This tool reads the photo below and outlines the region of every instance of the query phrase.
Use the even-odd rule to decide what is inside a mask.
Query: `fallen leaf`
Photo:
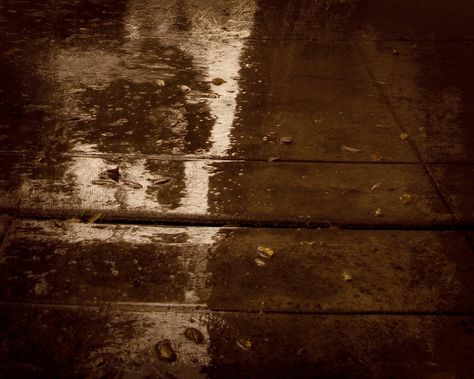
[[[98,213],[96,214],[89,218],[89,219],[87,223],[91,224],[95,223],[98,219],[102,217],[102,213]]]
[[[130,187],[134,189],[140,189],[144,187],[140,184],[136,182],[134,182],[130,180],[122,180],[121,182],[125,185]]]
[[[262,267],[265,266],[266,266],[266,262],[261,259],[257,258],[254,260],[257,265]]]
[[[402,133],[400,134],[400,138],[402,141],[406,141],[409,137],[410,136],[406,133]]]
[[[261,257],[266,258],[270,258],[274,255],[274,251],[270,248],[262,246],[258,246],[257,249],[258,252]]]
[[[344,145],[342,145],[341,148],[341,150],[353,153],[359,153],[363,152],[362,150],[357,148]]]
[[[247,351],[251,349],[252,345],[251,340],[239,339],[236,343],[238,347],[242,349]]]
[[[292,137],[286,136],[282,137],[281,137],[279,141],[280,141],[281,144],[288,144],[292,143],[293,140]]]
[[[215,99],[219,98],[219,95],[215,93],[210,93],[206,96],[209,98]]]
[[[181,91],[186,92],[190,92],[191,90],[191,88],[185,85],[179,85],[177,86]]]
[[[116,187],[118,183],[110,179],[100,179],[98,180],[94,180],[93,179],[92,184],[97,185],[105,186],[110,187]]]
[[[156,82],[155,82],[158,87],[164,87],[165,85],[165,84],[164,80],[158,79],[157,78]]]
[[[219,86],[227,82],[223,79],[218,77],[213,79],[212,80],[212,84],[217,85],[215,86]]]
[[[373,191],[379,188],[382,184],[383,183],[377,182],[379,183],[375,183],[371,188],[370,191]]]
[[[268,160],[269,162],[273,162],[278,161],[282,158],[279,156],[275,156],[277,157],[269,157]]]
[[[164,178],[155,179],[152,181],[152,185],[157,186],[155,185],[160,185],[165,184],[171,181],[171,178],[166,177],[162,177]]]
[[[377,208],[374,212],[374,215],[377,217],[381,217],[383,216],[383,212],[382,212],[381,208]]]
[[[198,330],[194,328],[187,328],[184,333],[186,338],[191,341],[195,342],[196,344],[200,344],[204,342],[204,336],[201,331]]]
[[[168,362],[172,362],[176,361],[177,357],[171,345],[169,340],[165,340],[158,342],[155,346],[156,351],[160,360],[163,361]]]
[[[118,168],[106,170],[100,173],[99,175],[99,179],[101,179],[105,180],[110,179],[116,182],[118,182],[121,175],[120,174],[119,168],[117,167]]]
[[[375,152],[371,157],[372,161],[376,162],[381,161],[384,159],[383,155],[379,152]]]
[[[405,193],[400,196],[400,200],[402,204],[407,205],[413,202],[413,198],[410,194],[406,193]]]
[[[343,271],[341,275],[342,275],[343,280],[347,282],[348,281],[352,281],[352,276],[348,273],[345,271]]]

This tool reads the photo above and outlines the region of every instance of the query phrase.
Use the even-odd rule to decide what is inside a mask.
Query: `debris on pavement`
[[[402,141],[406,141],[409,137],[410,136],[406,133],[402,133],[400,134],[400,138]]]
[[[364,151],[362,150],[354,147],[343,145],[341,147],[342,152],[343,151],[354,153],[361,153]]]
[[[224,79],[217,77],[213,79],[212,80],[212,84],[218,86],[222,85],[223,84],[227,82]]]
[[[259,258],[257,258],[254,260],[257,265],[261,267],[266,266],[267,263],[263,260]]]
[[[282,144],[288,144],[292,143],[293,140],[292,137],[288,136],[283,136],[285,137],[281,137],[279,141],[281,145]]]
[[[179,85],[177,86],[181,91],[186,92],[190,92],[191,90],[191,88],[185,85]]]
[[[251,349],[252,345],[251,340],[239,339],[236,343],[237,346],[243,350],[245,350],[247,351]]]
[[[374,212],[374,215],[377,217],[381,217],[383,216],[383,212],[382,212],[381,208],[377,208]]]
[[[158,186],[164,184],[165,184],[171,181],[172,179],[168,177],[163,177],[159,178],[152,180],[152,186]]]
[[[277,156],[273,157],[269,157],[268,160],[269,162],[273,162],[281,160],[281,157],[280,156]]]
[[[279,139],[278,134],[278,133],[271,131],[270,130],[263,138],[263,140],[267,142],[274,143],[278,142]]]
[[[175,362],[177,359],[176,353],[174,351],[171,345],[169,340],[164,340],[159,342],[154,346],[158,355],[158,358],[162,361],[172,363],[170,362]]]
[[[371,160],[375,162],[382,161],[384,159],[383,155],[379,152],[375,152],[373,155],[372,153]]]
[[[341,275],[342,275],[343,280],[346,282],[352,281],[352,276],[348,273],[345,271],[343,271]]]
[[[99,185],[109,187],[115,187],[117,186],[117,182],[114,181],[109,179],[107,180],[100,179],[98,180],[93,180],[91,183],[95,185]]]
[[[98,219],[102,217],[102,213],[98,212],[100,213],[97,213],[91,217],[89,219],[87,223],[91,224],[95,223]]]
[[[261,257],[269,259],[270,258],[274,255],[274,251],[271,249],[267,247],[262,246],[258,246],[257,249],[258,252]]]
[[[116,169],[112,169],[106,170],[104,171],[99,174],[99,179],[105,180],[109,179],[115,181],[113,182],[118,182],[121,175],[118,167],[114,168]]]
[[[123,180],[120,182],[127,186],[133,189],[140,189],[144,187],[140,184],[131,180],[125,180],[127,179]]]
[[[378,182],[379,183],[376,183],[373,185],[372,186],[370,189],[370,191],[373,191],[381,187],[382,183]]]
[[[411,194],[407,193],[405,193],[400,196],[400,202],[405,205],[411,204],[413,202],[413,198]]]
[[[156,82],[155,82],[158,87],[164,87],[165,85],[165,84],[164,80],[158,79],[157,78]]]
[[[204,336],[200,330],[193,328],[190,327],[185,330],[184,334],[187,339],[198,344],[202,344],[204,341]]]
[[[121,118],[117,120],[109,124],[109,125],[114,126],[121,126],[129,122],[129,120],[125,118]]]

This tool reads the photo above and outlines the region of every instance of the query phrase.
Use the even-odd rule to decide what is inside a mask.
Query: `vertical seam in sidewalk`
[[[384,92],[382,86],[377,83],[376,78],[370,67],[366,56],[363,52],[357,41],[351,38],[350,42],[360,57],[365,68],[373,84],[377,89],[382,100],[382,101],[390,113],[395,122],[402,133],[407,133],[407,131],[403,124],[397,115],[390,101]],[[432,174],[428,164],[426,163],[417,147],[411,138],[408,138],[407,142],[429,180],[435,192],[452,217],[454,221],[460,222],[458,217],[450,205],[445,196],[437,181]]]

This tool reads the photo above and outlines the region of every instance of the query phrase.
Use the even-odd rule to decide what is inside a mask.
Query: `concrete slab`
[[[432,227],[452,224],[451,216],[444,207],[421,168],[416,165],[372,164],[329,164],[270,162],[251,162],[181,161],[167,161],[140,159],[128,160],[123,157],[108,159],[85,157],[63,157],[61,161],[55,161],[53,172],[47,166],[42,173],[30,178],[24,175],[19,193],[21,202],[20,213],[24,216],[41,216],[68,218],[101,213],[103,218],[109,220],[132,220],[197,222],[258,224],[305,225],[336,224],[365,226]]]
[[[146,154],[262,160],[277,156],[285,160],[417,162],[416,158],[407,144],[400,141],[398,128],[380,98],[357,51],[348,42],[254,41],[225,41],[208,45],[179,40],[140,39],[133,42],[122,42],[116,46],[96,47],[94,40],[85,46],[82,40],[75,44],[70,41],[51,45],[47,39],[37,45],[11,46],[4,56],[4,84],[8,89],[0,93],[0,102],[5,103],[2,150],[8,151],[88,154]],[[345,145],[362,151],[357,154],[340,150]],[[211,82],[217,76],[227,82],[216,86]],[[280,144],[281,137],[291,137],[291,144]]]
[[[442,313],[473,312],[474,304],[471,294],[474,290],[470,275],[474,265],[473,256],[463,233],[450,232],[378,231],[213,228],[195,227],[162,227],[74,224],[57,221],[17,221],[10,230],[9,238],[3,249],[0,267],[0,297],[1,301],[93,305],[119,301],[122,308],[148,310],[169,304],[188,306],[196,305],[215,310],[238,311],[341,313],[359,312]],[[275,255],[268,259],[259,255],[258,246],[270,247]]]
[[[436,162],[474,162],[474,154],[471,147],[474,142],[474,134],[471,125],[474,118],[474,112],[471,105],[474,98],[474,79],[464,73],[469,71],[474,64],[474,43],[470,41],[421,41],[415,42],[371,41],[357,43],[367,62],[369,68],[396,116],[407,131],[410,139],[416,146],[425,161]]]
[[[2,373],[19,377],[34,376],[38,378],[69,376],[71,372],[80,377],[102,377],[106,376],[143,377],[149,376],[198,378],[202,377],[221,378],[293,377],[358,378],[391,378],[394,373],[406,379],[449,377],[468,379],[474,368],[471,358],[474,347],[472,332],[474,321],[472,317],[414,316],[334,316],[222,313],[192,313],[170,312],[146,313],[126,313],[109,310],[97,310],[42,307],[23,308],[3,306],[1,314],[3,328],[1,332],[3,347],[0,360]],[[194,328],[194,335],[201,335],[203,339],[199,345],[185,337],[186,328]],[[172,362],[161,360],[165,351]],[[157,354],[156,345],[163,346],[161,355]]]

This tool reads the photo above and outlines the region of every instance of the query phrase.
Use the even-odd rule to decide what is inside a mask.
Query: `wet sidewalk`
[[[0,377],[11,378],[384,378],[470,379],[474,370],[473,189],[474,163],[473,139],[474,61],[474,7],[469,0],[444,1],[338,0],[201,0],[48,1],[43,3],[5,0],[0,5],[0,211],[1,258],[0,263]]]

